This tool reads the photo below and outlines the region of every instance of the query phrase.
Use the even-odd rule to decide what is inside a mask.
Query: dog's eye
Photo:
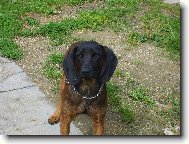
[[[83,59],[83,55],[81,54],[77,54],[77,56],[76,54],[77,58],[81,59],[82,57]]]
[[[94,54],[93,53],[92,57],[96,58],[100,56],[98,54]]]

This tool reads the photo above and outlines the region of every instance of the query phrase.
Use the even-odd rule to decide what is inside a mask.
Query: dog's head
[[[115,55],[112,50],[105,46],[103,46],[98,43],[94,41],[85,41],[81,42],[77,42],[71,45],[66,56],[65,57],[63,62],[63,66],[64,72],[69,82],[73,85],[75,85],[80,82],[81,79],[95,78],[96,79],[100,82],[105,82],[109,80],[113,73],[116,67],[117,63],[117,59]]]

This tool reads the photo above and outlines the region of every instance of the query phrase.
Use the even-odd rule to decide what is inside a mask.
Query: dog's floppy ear
[[[63,69],[67,79],[71,85],[75,85],[80,81],[80,77],[77,73],[75,68],[74,59],[74,52],[75,54],[74,50],[76,49],[80,42],[75,42],[77,43],[72,44],[69,49],[63,61]]]
[[[106,55],[106,59],[104,71],[100,79],[101,82],[106,82],[110,79],[114,72],[114,71],[116,68],[118,62],[117,58],[111,49],[105,46],[102,46],[104,49]]]

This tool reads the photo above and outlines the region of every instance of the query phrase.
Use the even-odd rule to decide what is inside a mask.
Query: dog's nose
[[[87,76],[89,76],[91,72],[89,71],[91,70],[86,68],[82,70],[82,75]]]
[[[89,74],[91,72],[87,69],[84,69],[82,72],[82,74]]]

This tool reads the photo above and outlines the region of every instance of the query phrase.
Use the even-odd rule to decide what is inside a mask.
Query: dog
[[[107,97],[106,82],[110,79],[113,74],[118,62],[117,58],[111,49],[98,43],[94,41],[79,41],[81,42],[76,42],[71,45],[65,55],[62,64],[63,69],[63,73],[62,78],[60,82],[60,92],[61,100],[57,104],[55,112],[48,118],[48,123],[53,125],[60,121],[60,135],[69,135],[70,131],[70,123],[77,115],[82,114],[87,114],[92,119],[93,135],[104,135],[105,130],[104,125],[105,117],[107,105]]]

